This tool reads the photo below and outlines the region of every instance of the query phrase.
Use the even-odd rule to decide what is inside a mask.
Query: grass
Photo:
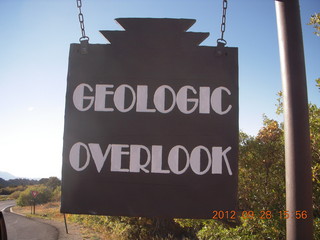
[[[58,202],[51,202],[49,203],[40,205],[36,205],[35,210],[35,214],[32,214],[31,210],[31,206],[19,207],[21,206],[15,206],[13,209],[14,212],[24,215],[28,217],[35,217],[39,218],[52,220],[59,221],[63,221],[63,214],[61,214],[59,210],[60,206],[60,203]]]

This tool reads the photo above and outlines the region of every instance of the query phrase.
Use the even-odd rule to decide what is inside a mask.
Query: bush
[[[61,199],[61,186],[57,186],[53,192],[52,201],[60,201]]]
[[[35,185],[33,186],[29,186],[27,189],[20,193],[19,197],[17,200],[17,205],[22,206],[29,206],[33,204],[35,200],[36,205],[37,204],[42,204],[51,201],[53,195],[52,191],[45,186],[41,185]],[[38,193],[38,195],[34,198],[31,193],[33,191],[37,191]]]
[[[314,234],[314,239],[316,240],[320,240],[320,218],[315,218],[314,221],[314,230],[313,228]]]
[[[48,187],[52,190],[54,190],[58,187],[61,186],[61,180],[60,180],[56,177],[52,177],[48,178],[43,178],[39,180],[39,184],[40,184],[44,185]]]
[[[13,192],[12,194],[10,194],[9,198],[12,199],[18,199],[20,195],[20,193],[23,191],[17,191]]]
[[[22,191],[26,189],[26,186],[22,186],[22,185],[20,186],[11,186],[3,188],[0,188],[0,195],[9,195],[17,191]]]
[[[197,239],[195,235],[188,232],[188,228],[184,228],[182,227],[172,219],[149,218],[139,217],[98,216],[96,215],[73,215],[68,218],[72,221],[83,224],[83,225],[91,228],[98,232],[113,235],[114,239],[125,240],[137,239],[142,240],[164,240],[185,239],[183,240],[193,239],[193,240]]]
[[[251,219],[245,219],[241,218],[241,222],[238,226],[232,227],[224,222],[215,220],[215,221],[210,220],[206,222],[203,228],[199,231],[197,235],[200,240],[234,240],[241,239],[247,240],[256,239],[260,240],[269,239],[285,239],[285,220],[281,220],[274,218],[271,220],[255,218]]]

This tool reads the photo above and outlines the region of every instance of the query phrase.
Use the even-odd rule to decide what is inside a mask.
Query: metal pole
[[[286,210],[289,211],[290,216],[286,221],[287,240],[313,239],[313,221],[311,164],[310,141],[307,91],[303,44],[301,25],[299,0],[275,0],[276,11],[278,31],[281,71],[283,90],[284,115],[285,131],[285,154],[286,176]],[[306,211],[307,215],[302,214],[302,211]]]
[[[65,213],[63,213],[64,217],[65,228],[67,235],[68,233],[67,221],[66,218]]]

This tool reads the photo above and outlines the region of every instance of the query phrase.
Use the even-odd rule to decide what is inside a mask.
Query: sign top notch
[[[197,21],[194,19],[184,19],[162,18],[117,18],[116,20],[126,31],[100,31],[104,37],[108,39],[112,45],[122,45],[120,46],[136,44],[141,45],[146,44],[146,40],[149,44],[154,42],[153,46],[162,45],[177,46],[181,45],[188,46],[197,46],[206,39],[210,35],[207,32],[203,33],[189,32],[185,32]]]

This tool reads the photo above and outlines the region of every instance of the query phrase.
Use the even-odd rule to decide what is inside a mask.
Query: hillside
[[[34,185],[39,183],[39,181],[38,180],[22,179],[22,178],[6,180],[2,178],[0,178],[0,188],[2,188],[14,186],[19,186]]]

